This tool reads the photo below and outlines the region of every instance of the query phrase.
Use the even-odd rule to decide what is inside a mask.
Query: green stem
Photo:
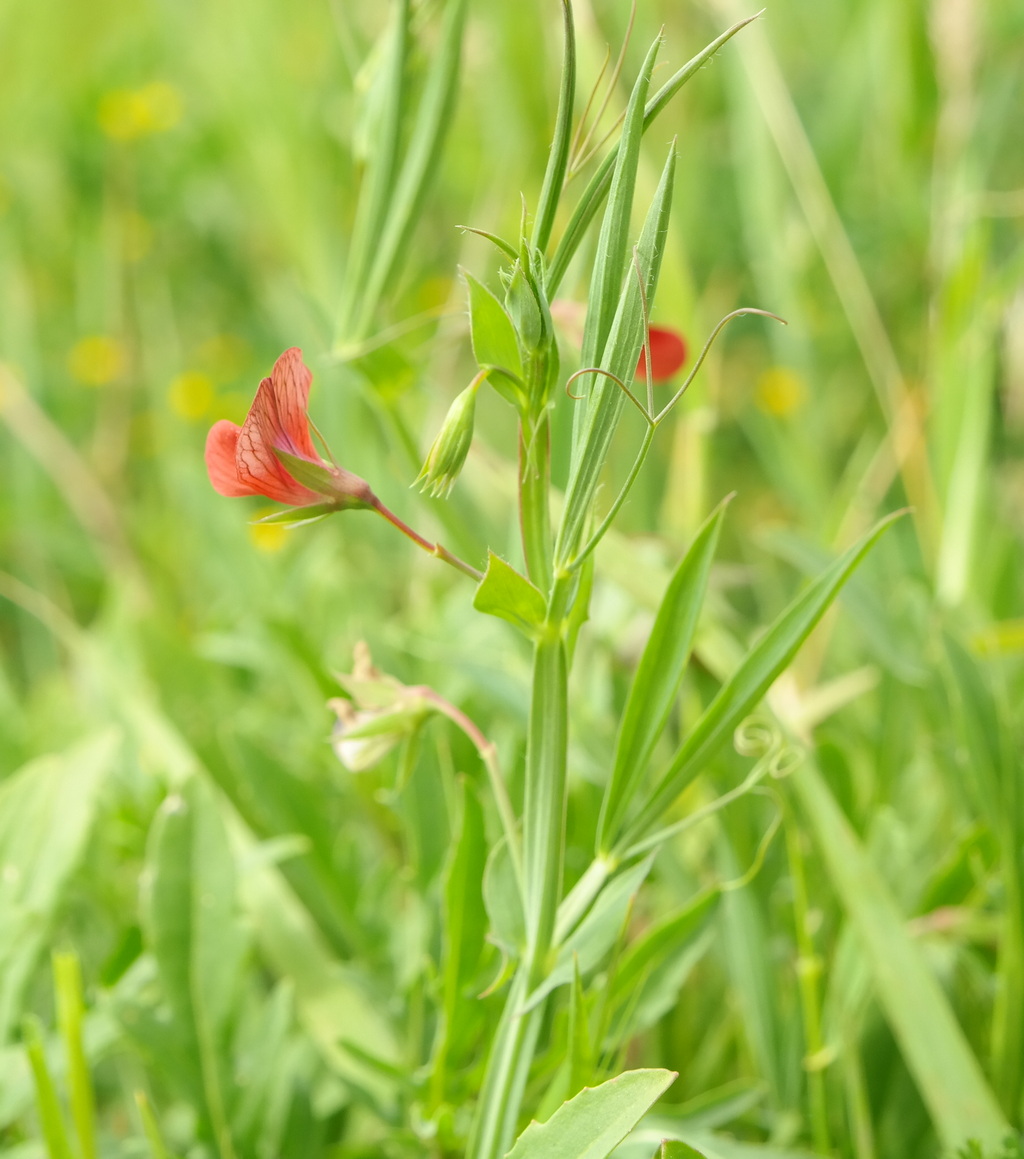
[[[549,502],[550,484],[550,423],[546,409],[537,419],[531,430],[521,424],[519,438],[519,494],[521,531],[525,561],[529,578],[545,595],[551,588],[552,539]]]
[[[467,1159],[499,1159],[507,1153],[513,1141],[523,1094],[546,1004],[542,1002],[525,1014],[520,1011],[529,991],[526,969],[521,967],[511,984],[504,1008],[495,1034],[477,1109],[466,1152]]]
[[[523,1094],[546,1004],[542,1002],[527,1012],[521,1012],[527,995],[542,981],[548,969],[561,890],[565,835],[567,739],[567,660],[562,628],[573,583],[563,580],[555,585],[549,605],[547,622],[535,648],[526,762],[526,779],[523,818],[523,864],[526,952],[510,989],[491,1053],[467,1155],[469,1159],[497,1159],[506,1153],[513,1140]]]
[[[524,890],[527,946],[526,959],[531,989],[543,978],[551,946],[561,886],[566,806],[567,704],[567,670],[565,646],[559,630],[547,630],[537,643],[534,658],[532,697],[527,745],[523,827]]]

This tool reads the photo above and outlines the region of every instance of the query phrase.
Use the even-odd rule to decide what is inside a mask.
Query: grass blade
[[[974,1139],[986,1147],[998,1148],[1010,1130],[945,996],[907,932],[903,918],[887,886],[872,863],[814,763],[808,760],[791,778],[814,833],[831,881],[860,937],[871,969],[876,992],[944,1146],[952,1150]]]
[[[0,1042],[8,1038],[49,937],[56,912],[70,880],[84,852],[96,816],[100,792],[119,749],[117,733],[104,732],[60,754],[35,760],[0,785],[0,863],[4,868],[3,888],[0,892]]]
[[[97,1151],[95,1132],[95,1105],[91,1079],[85,1056],[82,1036],[83,1000],[81,970],[78,958],[74,953],[59,953],[54,955],[53,964],[58,1022],[68,1062],[68,1078],[70,1109],[82,1159],[96,1159]]]
[[[23,1035],[36,1089],[37,1107],[49,1159],[74,1159],[56,1088],[46,1060],[41,1024],[33,1016],[26,1016],[23,1025]]]
[[[395,186],[395,176],[399,161],[402,126],[405,115],[407,62],[409,50],[409,18],[410,0],[396,0],[382,70],[376,82],[381,86],[381,101],[376,130],[373,135],[374,146],[361,189],[346,270],[345,287],[339,315],[337,339],[344,342],[355,341],[364,336],[355,329],[356,319],[362,315],[362,294],[387,220]]]
[[[178,1030],[191,1045],[210,1128],[222,1159],[231,1159],[234,1153],[228,1118],[224,1065],[225,1035],[236,996],[237,976],[243,949],[243,938],[235,907],[235,878],[233,858],[213,795],[198,778],[190,779],[180,795],[171,796],[160,809],[150,835],[147,885],[143,899],[143,924],[157,963],[161,984]]]
[[[384,293],[417,220],[419,209],[441,155],[446,134],[451,123],[459,73],[459,62],[466,5],[466,0],[448,0],[439,46],[433,57],[425,87],[419,101],[416,121],[379,240],[374,249],[365,284],[361,287],[353,337],[361,338],[370,330],[377,305]]]

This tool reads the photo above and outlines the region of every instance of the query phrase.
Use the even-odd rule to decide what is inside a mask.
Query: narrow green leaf
[[[580,547],[602,471],[625,401],[620,385],[604,376],[581,377],[586,395],[579,403],[574,427],[572,461],[556,555],[563,566],[573,561]],[[599,364],[628,385],[635,373],[644,333],[644,301],[650,307],[655,297],[671,207],[675,167],[675,151],[672,147],[646,218],[637,247],[637,263],[644,281],[643,294],[632,262],[626,272],[618,304]],[[584,356],[584,366],[596,364]]]
[[[0,894],[0,1042],[9,1038],[23,1007],[23,996],[35,973],[50,936],[55,916],[68,884],[84,852],[96,815],[100,792],[119,750],[119,738],[115,732],[105,731],[61,753],[39,758],[7,778],[0,786],[0,866],[4,867]]]
[[[541,192],[530,248],[543,251],[547,246],[564,183],[571,142],[576,73],[576,43],[571,0],[562,0],[564,32],[564,47],[561,83],[555,130]]]
[[[176,1030],[192,1043],[207,1116],[222,1157],[232,1155],[223,1068],[228,1023],[235,1002],[244,941],[236,910],[234,862],[214,796],[197,776],[185,783],[181,794],[168,798],[158,813],[150,833],[146,884],[142,899],[143,926],[155,958],[164,995],[172,1011]]]
[[[85,1055],[82,1033],[84,1006],[80,963],[77,955],[70,953],[56,953],[53,958],[53,964],[58,1022],[68,1065],[69,1102],[81,1159],[96,1159],[95,1108],[91,1077]]]
[[[994,1008],[992,1014],[991,1044],[993,1084],[1004,1109],[1012,1117],[1019,1105],[1024,1081],[1024,849],[1022,845],[1024,797],[1016,739],[1008,723],[1013,716],[1001,708],[981,668],[957,640],[947,634],[945,644],[954,704],[954,723],[962,759],[956,762],[956,772],[965,780],[1000,847],[1000,877],[1005,895],[998,946]]]
[[[373,148],[360,191],[350,250],[347,259],[345,285],[340,310],[338,339],[344,342],[354,342],[365,336],[358,332],[358,319],[363,311],[363,295],[375,252],[379,246],[394,192],[400,152],[402,128],[406,113],[406,78],[409,47],[409,22],[410,0],[394,0],[391,24],[385,34],[387,38],[380,68],[369,96],[379,98],[374,124],[370,128]]]
[[[508,1159],[605,1159],[676,1078],[676,1073],[664,1070],[636,1070],[627,1072],[594,1088],[587,1088],[559,1108],[545,1124],[531,1123],[519,1138],[508,1155]]]
[[[890,891],[861,844],[814,763],[808,759],[790,778],[807,816],[832,883],[864,947],[879,1000],[943,1144],[952,1151],[974,1138],[987,1147],[998,1148],[1010,1129],[943,992],[910,935]]]
[[[612,176],[608,203],[602,223],[591,278],[581,357],[583,366],[599,365],[612,323],[626,265],[629,230],[643,128],[644,104],[661,39],[660,35],[651,46],[634,86],[625,114],[621,139]]]
[[[23,1022],[23,1037],[34,1079],[38,1112],[49,1159],[74,1159],[55,1085],[46,1060],[42,1028],[35,1016],[26,1016]]]
[[[718,506],[699,531],[677,568],[662,601],[630,689],[619,730],[611,776],[607,784],[598,827],[597,848],[599,856],[613,847],[620,825],[640,783],[675,702],[688,661],[725,510],[731,496]]]
[[[508,957],[517,957],[523,952],[526,939],[526,931],[523,901],[512,858],[506,841],[503,837],[492,849],[488,857],[483,878],[483,896],[490,924],[490,938]]]
[[[621,140],[604,160],[585,190],[566,228],[549,265],[545,284],[549,300],[554,298],[572,259],[609,190],[622,146]],[[736,23],[713,41],[675,73],[647,103],[644,111],[643,128],[644,132],[676,94],[730,38],[758,17],[759,13]]]
[[[366,1094],[382,1114],[395,1114],[396,1087],[378,1068],[367,1066],[345,1043],[388,1064],[398,1065],[400,1055],[394,1030],[387,1016],[386,1002],[381,998],[373,978],[361,973],[355,963],[342,962],[332,951],[305,908],[299,902],[276,867],[264,864],[240,877],[240,894],[255,937],[269,968],[278,976],[289,980],[294,987],[298,1019],[330,1070]]]
[[[523,1010],[530,1010],[555,989],[571,980],[576,969],[587,975],[597,967],[623,933],[624,925],[631,906],[653,863],[655,854],[651,854],[635,865],[620,873],[605,885],[586,916],[560,947],[555,964],[548,975],[529,996]]]
[[[757,704],[774,681],[792,660],[800,646],[837,596],[843,585],[886,529],[904,513],[899,512],[884,519],[840,557],[786,608],[750,651],[701,716],[621,841],[620,846],[625,849],[659,819],[675,798],[691,783],[743,719]]]
[[[486,930],[486,912],[483,899],[482,886],[487,857],[487,846],[483,812],[478,798],[470,783],[464,779],[461,783],[461,803],[459,831],[445,872],[444,887],[444,948],[442,978],[442,1010],[449,1020],[454,1019],[458,1000],[464,988],[475,974],[484,945]]]
[[[614,1016],[620,1021],[612,1030],[616,1042],[652,1024],[673,1005],[686,976],[703,951],[703,936],[718,905],[719,893],[716,887],[698,894],[683,910],[660,921],[625,951],[620,960],[612,982],[610,998]],[[628,1014],[628,1025],[620,1024]]]
[[[254,521],[257,524],[269,524],[291,526],[298,526],[319,521],[327,516],[338,512],[339,508],[336,504],[328,503],[292,508],[286,508]]]
[[[150,1147],[152,1159],[171,1159],[171,1155],[164,1142],[158,1123],[147,1096],[143,1091],[136,1091],[134,1096],[143,1125],[143,1129]]]
[[[568,1087],[570,1098],[582,1089],[593,1073],[595,1060],[589,1025],[589,1009],[578,961],[574,965],[573,979],[570,994],[568,1048]]]
[[[533,636],[543,623],[546,615],[546,605],[542,593],[527,579],[494,553],[489,551],[486,572],[474,595],[473,605],[476,610],[508,621],[529,637]]]
[[[232,1123],[240,1155],[281,1155],[280,1139],[294,1098],[293,1093],[301,1071],[293,1035],[295,1019],[294,988],[289,979],[277,983],[248,1025],[248,1032],[244,1040],[249,1049],[237,1049],[236,1086],[232,1109]]]
[[[730,983],[730,992],[736,1002],[744,1040],[756,1066],[756,1071],[768,1081],[775,1101],[781,1106],[794,1106],[798,1097],[793,1088],[793,1070],[785,1044],[786,1015],[778,1003],[779,984],[765,909],[758,892],[753,889],[733,889],[725,892],[720,913],[719,937]],[[735,880],[744,872],[729,838],[729,824],[737,822],[728,814],[717,840],[720,871],[724,879]]]
[[[360,307],[355,327],[356,336],[361,336],[370,329],[376,307],[391,280],[417,220],[417,214],[441,157],[445,138],[452,119],[458,82],[463,26],[465,21],[466,0],[447,0],[438,46],[430,54],[429,69],[424,88],[417,102],[417,116],[388,211],[386,223],[373,254],[365,285],[361,289]]]
[[[322,808],[322,799],[316,787],[270,756],[263,746],[255,744],[241,731],[225,725],[216,744],[205,745],[201,754],[206,768],[257,839],[265,843],[296,835],[308,842],[308,853],[285,860],[280,866],[281,873],[330,946],[340,957],[357,957],[366,950],[366,931],[355,915],[355,881],[351,870],[347,871],[336,855],[338,832]]]

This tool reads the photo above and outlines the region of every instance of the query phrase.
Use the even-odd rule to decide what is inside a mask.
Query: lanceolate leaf
[[[618,384],[604,376],[581,376],[586,399],[579,402],[574,433],[572,466],[566,494],[565,513],[556,552],[560,562],[571,563],[579,550],[603,467],[624,403],[624,396]],[[637,247],[636,258],[644,283],[642,296],[636,268],[631,265],[626,273],[618,304],[600,360],[601,367],[627,383],[632,379],[643,340],[644,304],[651,305],[656,291],[671,207],[675,165],[675,148],[670,152],[644,224]]]
[[[379,72],[374,81],[379,102],[376,119],[372,127],[374,146],[361,189],[351,245],[347,260],[345,290],[340,312],[338,337],[343,343],[359,336],[354,331],[355,319],[362,307],[361,292],[365,287],[374,252],[379,245],[394,191],[407,93],[406,75],[409,46],[409,0],[395,0]]]
[[[943,992],[908,933],[904,921],[889,890],[837,804],[823,777],[809,760],[791,778],[809,820],[832,883],[858,933],[870,966],[875,990],[943,1144],[951,1152],[975,1138],[986,1148],[997,1148],[1010,1130]]]
[[[591,280],[581,357],[583,366],[595,365],[601,357],[612,324],[626,263],[629,229],[643,127],[643,111],[651,75],[661,41],[659,37],[650,48],[634,87],[626,110],[621,140],[611,181],[611,190],[600,233]]]
[[[91,833],[103,784],[118,755],[119,739],[115,732],[104,731],[61,754],[38,758],[0,784],[0,964],[0,1042],[6,1041],[17,1020],[25,989],[30,985],[49,937],[55,916]]]
[[[507,1159],[605,1159],[675,1079],[675,1073],[664,1070],[637,1070],[625,1073],[595,1088],[587,1088],[559,1108],[545,1124],[531,1123],[519,1138]]]
[[[585,190],[564,232],[548,269],[546,284],[549,299],[553,299],[573,257],[607,193],[622,145],[621,141],[604,160]],[[682,67],[647,102],[644,112],[643,127],[644,132],[676,94],[728,40],[760,14],[756,14],[734,24]]]
[[[631,905],[652,867],[655,857],[651,854],[635,865],[625,870],[605,885],[588,913],[560,947],[556,963],[544,981],[529,995],[524,1009],[531,1009],[553,990],[571,980],[576,966],[586,975],[598,965],[622,934],[623,926]]]
[[[402,250],[407,243],[417,218],[417,212],[438,162],[452,117],[459,73],[460,53],[467,0],[447,0],[439,42],[430,55],[430,65],[424,89],[417,102],[417,115],[406,155],[403,161],[380,241],[373,255],[366,284],[362,289],[361,308],[356,325],[357,335],[367,330],[372,322],[373,310],[385,291]]]
[[[142,906],[144,925],[158,968],[163,994],[171,1010],[175,1029],[191,1046],[210,1126],[222,1155],[231,1154],[224,1069],[225,1035],[237,992],[237,980],[244,940],[236,909],[234,863],[215,798],[197,776],[187,782],[181,794],[168,798],[156,817],[150,836],[146,884]]]
[[[563,0],[564,47],[561,86],[555,132],[543,183],[531,246],[542,251],[546,249],[565,179],[571,143],[576,70],[576,43],[571,0]]]
[[[901,512],[886,518],[841,556],[784,611],[746,656],[735,673],[728,679],[698,721],[619,844],[623,851],[652,824],[656,823],[666,808],[696,777],[793,658],[800,646],[837,596],[845,582],[888,526],[900,516]]]
[[[687,665],[726,506],[727,499],[715,511],[700,530],[676,570],[662,601],[629,693],[619,730],[612,773],[607,786],[598,829],[598,854],[607,853],[614,843],[619,826],[642,778],[656,743],[663,730],[676,697]]]

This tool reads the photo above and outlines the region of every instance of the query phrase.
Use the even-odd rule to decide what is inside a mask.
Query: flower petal
[[[272,396],[277,408],[272,420],[269,411],[260,418],[265,439],[273,447],[318,463],[320,459],[311,438],[307,413],[309,393],[312,381],[312,372],[304,365],[300,348],[288,348],[277,360],[271,374]]]
[[[205,460],[211,484],[219,494],[229,497],[238,497],[257,493],[250,485],[239,478],[236,466],[236,448],[242,429],[236,424],[227,420],[221,420],[214,424],[207,437],[205,452]]]
[[[686,345],[681,335],[676,330],[652,325],[649,329],[649,337],[651,353],[651,379],[656,382],[664,381],[671,378],[685,363],[687,354]],[[646,362],[645,351],[641,350],[636,376],[646,378]]]
[[[251,410],[238,436],[235,458],[237,478],[251,489],[248,493],[257,493],[276,501],[296,506],[302,506],[321,502],[323,497],[297,482],[276,457],[271,446],[263,437],[257,409],[259,405],[267,406],[265,399],[271,392],[271,379],[263,379]]]
[[[314,448],[309,432],[306,405],[313,375],[304,364],[299,348],[289,348],[278,358],[270,377],[262,380],[239,437],[236,453],[237,476],[259,493],[279,502],[300,506],[322,502],[322,496],[297,482],[273,453],[276,448],[319,465],[321,461]]]

